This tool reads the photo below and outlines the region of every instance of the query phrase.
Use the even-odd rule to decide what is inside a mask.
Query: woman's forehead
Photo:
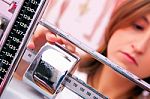
[[[141,15],[134,17],[130,20],[133,20],[131,22],[139,20],[142,20],[149,24],[150,24],[150,14],[144,14],[146,15]]]

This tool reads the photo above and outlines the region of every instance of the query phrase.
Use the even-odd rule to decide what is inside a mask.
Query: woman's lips
[[[125,52],[121,52],[129,62],[133,63],[138,66],[137,62],[134,57],[129,54]]]

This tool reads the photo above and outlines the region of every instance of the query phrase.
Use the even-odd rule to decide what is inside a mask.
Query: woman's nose
[[[141,38],[135,41],[134,40],[134,44],[133,42],[131,46],[135,51],[135,52],[139,54],[144,54],[142,53],[146,52],[147,49],[150,44],[149,45],[150,41],[150,35],[149,37],[147,36],[143,37],[141,37]]]

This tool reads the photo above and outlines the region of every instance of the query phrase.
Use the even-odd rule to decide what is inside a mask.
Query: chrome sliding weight
[[[73,75],[73,74],[76,69],[77,65],[76,65],[80,58],[68,51],[60,45],[56,43],[56,44],[53,45],[49,44],[44,45],[36,55],[30,50],[26,50],[25,54],[22,59],[29,63],[31,62],[31,63],[24,76],[24,81],[31,86],[37,90],[45,96],[50,99],[53,99],[58,96],[56,95],[59,93],[63,90],[64,87],[68,88],[70,90],[78,95],[84,99],[109,99],[84,82]],[[29,60],[33,60],[32,62]]]
[[[75,38],[71,35],[65,32],[58,28],[46,21],[42,20],[41,22],[40,20],[40,24],[47,28],[48,29],[53,33],[67,40],[82,50],[89,54],[94,58],[100,62],[103,62],[101,63],[105,64],[110,67],[114,70],[122,75],[136,84],[140,87],[150,92],[150,84],[149,84],[132,73],[126,70],[120,66],[114,63],[110,60],[98,52],[88,46],[77,39]]]

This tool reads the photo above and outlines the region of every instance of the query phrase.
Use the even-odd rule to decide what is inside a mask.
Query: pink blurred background
[[[99,45],[103,40],[103,35],[108,22],[109,22],[110,17],[115,8],[121,4],[124,0],[49,0],[50,2],[44,15],[43,18],[54,24],[58,27],[62,29],[64,31],[70,33],[77,38],[83,42],[87,44],[91,47],[95,49],[99,46],[96,45]],[[14,1],[18,2],[21,0],[0,0],[0,15],[3,16],[9,20],[11,19],[12,15],[13,14],[8,11],[10,9],[11,5],[5,4],[7,3],[5,2],[10,3]]]

